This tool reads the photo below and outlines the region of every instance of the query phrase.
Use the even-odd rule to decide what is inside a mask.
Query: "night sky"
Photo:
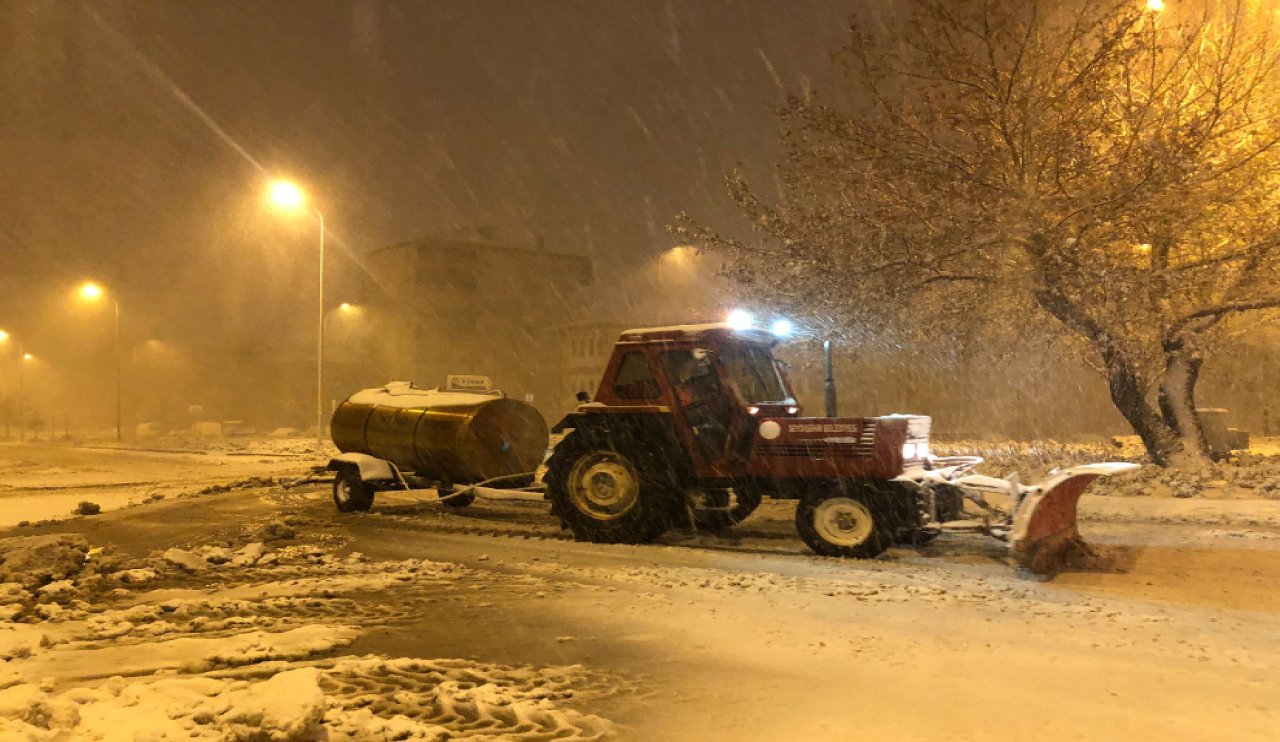
[[[721,183],[724,171],[738,161],[767,184],[777,131],[769,107],[782,101],[781,85],[796,91],[831,74],[830,53],[843,42],[854,0],[715,2],[372,2],[52,2],[0,1],[0,325],[47,344],[68,329],[67,289],[84,276],[106,281],[130,312],[135,336],[173,339],[251,333],[306,339],[308,288],[315,262],[313,227],[264,210],[261,190],[270,174],[289,175],[307,186],[326,218],[337,247],[352,257],[384,245],[479,224],[542,233],[553,250],[594,251],[603,263],[648,261],[672,243],[664,228],[681,208],[728,226],[734,217]],[[361,291],[356,261],[337,256],[330,267],[332,292]]]

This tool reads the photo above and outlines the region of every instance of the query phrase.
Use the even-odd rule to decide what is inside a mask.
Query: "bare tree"
[[[982,318],[1004,333],[1056,333],[1079,348],[1107,380],[1112,400],[1158,463],[1195,465],[1209,454],[1192,400],[1203,355],[1227,318],[1280,306],[1280,123],[1280,86],[1271,17],[1242,2],[1188,20],[1146,10],[1138,0],[1053,2],[980,0],[910,0],[900,15],[871,27],[854,19],[851,44],[840,54],[848,85],[828,101],[811,93],[793,96],[779,112],[785,151],[777,200],[770,204],[736,172],[729,175],[730,192],[755,227],[752,239],[734,239],[681,216],[676,232],[728,255],[727,274],[763,299],[850,324],[906,317],[945,328],[950,320]]]

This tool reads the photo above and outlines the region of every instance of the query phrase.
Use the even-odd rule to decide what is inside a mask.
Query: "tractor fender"
[[[362,481],[376,483],[400,481],[399,473],[396,468],[391,462],[363,453],[348,452],[340,454],[331,458],[325,469],[331,471],[357,474]]]
[[[606,407],[588,408],[584,406],[564,418],[554,429],[558,432],[566,432],[566,438],[557,447],[565,445],[571,440],[594,442],[637,455],[641,459],[640,463],[651,471],[665,471],[670,473],[673,487],[693,479],[693,466],[676,433],[674,417],[664,408],[619,409]]]

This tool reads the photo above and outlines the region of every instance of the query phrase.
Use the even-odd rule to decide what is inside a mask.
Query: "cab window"
[[[623,399],[654,399],[660,395],[660,388],[643,353],[636,351],[625,353],[619,364],[613,387],[616,395]]]

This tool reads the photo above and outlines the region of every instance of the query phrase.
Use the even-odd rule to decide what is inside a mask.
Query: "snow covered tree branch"
[[[983,321],[1008,333],[1051,331],[1082,342],[1107,380],[1113,401],[1160,464],[1197,464],[1209,455],[1193,401],[1198,370],[1222,318],[1279,307],[1274,290],[1280,275],[1280,80],[1273,14],[1246,2],[1218,5],[1191,19],[1147,12],[1137,0],[1008,3],[991,0],[909,0],[898,14],[874,26],[853,20],[850,43],[840,55],[847,85],[826,94],[792,95],[778,113],[786,156],[776,198],[762,196],[737,171],[728,175],[728,191],[754,228],[752,239],[731,239],[684,216],[675,228],[686,238],[728,254],[727,275],[767,301],[853,326],[885,326],[907,319],[946,331],[953,323]],[[1153,387],[1160,391],[1156,406],[1146,398]]]

